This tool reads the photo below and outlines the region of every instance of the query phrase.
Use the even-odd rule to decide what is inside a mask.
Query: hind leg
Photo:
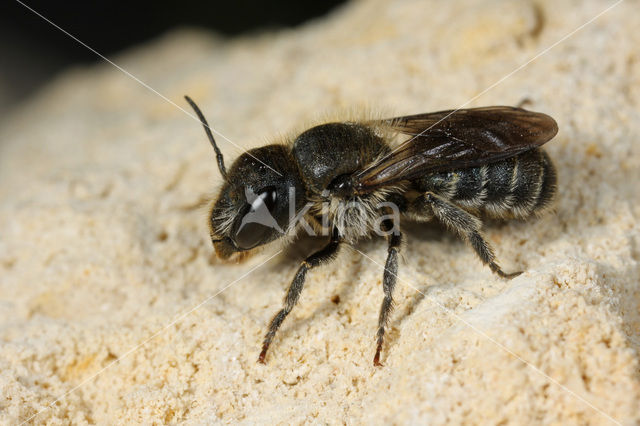
[[[512,273],[505,273],[496,262],[495,256],[491,247],[482,235],[481,230],[482,223],[480,219],[450,202],[428,191],[413,202],[413,210],[415,214],[429,216],[430,212],[450,229],[456,232],[469,242],[483,263],[488,265],[492,271],[501,277],[510,279],[521,274],[521,271]]]

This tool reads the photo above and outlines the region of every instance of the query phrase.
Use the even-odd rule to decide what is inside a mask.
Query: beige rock
[[[0,138],[0,422],[129,424],[235,422],[296,423],[473,423],[637,424],[640,420],[640,284],[639,280],[640,68],[637,1],[624,1],[572,34],[614,2],[560,2],[558,1],[353,2],[330,16],[297,29],[232,40],[192,31],[181,31],[112,59],[172,102],[168,102],[108,64],[69,70],[3,120]],[[242,264],[224,264],[212,257],[203,202],[214,194],[219,176],[200,125],[184,114],[183,93],[197,99],[213,126],[239,146],[218,138],[229,159],[327,111],[365,104],[405,114],[457,107],[517,103],[528,97],[528,108],[555,116],[561,131],[547,147],[559,170],[558,212],[536,220],[488,226],[486,232],[506,270],[524,269],[526,273],[511,281],[502,281],[481,265],[469,247],[437,226],[409,225],[394,313],[383,355],[384,369],[372,367],[375,327],[382,296],[381,279],[386,247],[382,240],[363,241],[356,250],[344,250],[337,264],[310,273],[303,298],[277,335],[265,366],[256,363],[261,338],[300,260],[300,247],[265,262],[275,251],[267,251]]]

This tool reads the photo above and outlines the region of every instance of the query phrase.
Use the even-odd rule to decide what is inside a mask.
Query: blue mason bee
[[[273,144],[249,150],[236,159],[228,170],[203,114],[190,98],[185,97],[200,119],[216,154],[218,166],[224,182],[217,198],[213,203],[209,220],[212,241],[217,255],[224,259],[242,255],[253,249],[295,233],[290,218],[292,211],[316,228],[325,230],[326,245],[302,261],[286,294],[283,305],[270,322],[258,359],[262,364],[275,334],[300,297],[308,270],[334,260],[342,246],[373,234],[375,223],[384,232],[388,242],[388,253],[382,282],[383,296],[378,322],[374,365],[379,366],[385,330],[392,307],[393,291],[397,280],[398,258],[402,234],[388,207],[393,205],[401,215],[420,221],[438,220],[467,241],[484,264],[500,277],[511,278],[520,273],[505,273],[497,263],[493,250],[482,234],[482,217],[523,219],[543,212],[552,204],[556,190],[556,172],[548,154],[539,147],[554,137],[558,130],[556,122],[547,115],[509,106],[498,106],[444,111],[383,119],[330,122],[312,127],[283,144]],[[248,215],[257,215],[260,211],[267,212],[271,221],[247,220]],[[405,134],[406,140],[394,145],[391,140]],[[345,203],[359,208],[344,208]]]

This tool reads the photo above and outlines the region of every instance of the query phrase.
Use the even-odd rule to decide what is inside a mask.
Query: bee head
[[[212,206],[209,221],[211,238],[217,255],[225,260],[237,253],[244,252],[278,239],[287,233],[292,222],[305,203],[304,188],[292,153],[286,146],[275,144],[253,149],[242,154],[233,164],[227,174],[222,153],[216,143],[206,119],[196,104],[187,95],[185,98],[195,111],[203,126],[216,155],[217,163],[224,182],[217,199]]]
[[[226,259],[238,252],[246,251],[273,241],[285,235],[289,230],[290,224],[305,202],[304,189],[292,156],[287,147],[283,145],[270,145],[245,152],[232,165],[227,175],[226,180],[212,208],[209,222],[213,244],[218,256]]]

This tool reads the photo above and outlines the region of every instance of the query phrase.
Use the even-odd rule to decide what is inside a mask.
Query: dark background
[[[266,1],[249,0],[160,2],[142,1],[119,2],[115,1],[72,1],[21,0],[25,4],[107,57],[125,48],[156,37],[174,28],[184,26],[207,28],[227,36],[232,36],[265,30],[297,26],[313,18],[324,16],[346,0],[296,1],[288,0]],[[100,60],[96,55],[14,0],[10,0],[2,8],[0,16],[0,113],[5,111],[31,94],[41,85],[61,70],[73,64],[95,62]]]

